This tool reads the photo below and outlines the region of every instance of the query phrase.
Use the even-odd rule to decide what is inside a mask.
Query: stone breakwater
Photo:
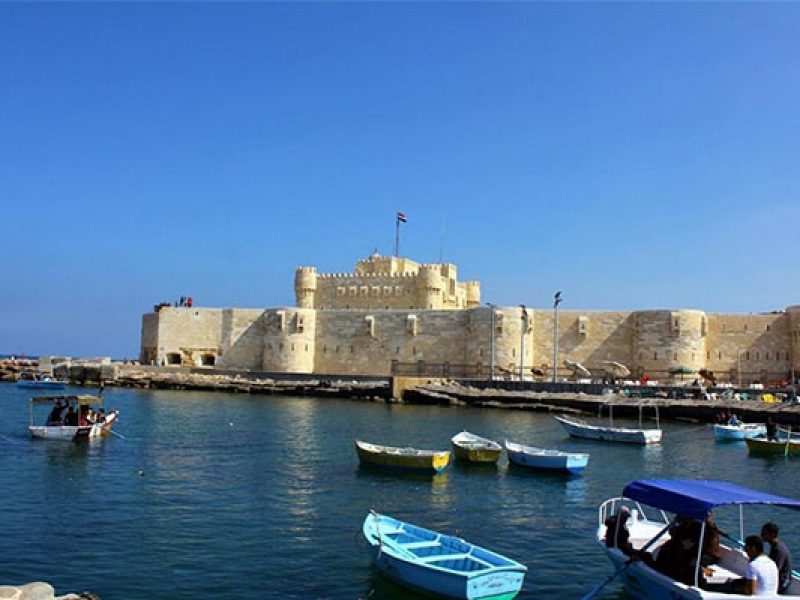
[[[659,418],[707,423],[715,422],[720,410],[734,411],[744,422],[765,422],[769,417],[776,423],[787,425],[800,425],[800,404],[770,403],[754,400],[716,400],[641,398],[633,398],[615,394],[593,395],[581,393],[560,393],[506,390],[493,388],[483,389],[451,383],[447,384],[425,384],[403,392],[403,402],[411,404],[432,404],[483,407],[563,413],[573,413],[608,417],[610,409],[615,417],[638,418],[641,406],[644,418],[652,420],[657,406]]]
[[[0,361],[0,381],[16,381],[19,377],[20,373],[27,370],[36,370],[39,366],[39,362],[35,360],[25,359],[4,359]]]
[[[56,597],[54,588],[49,584],[42,582],[35,582],[17,587],[0,585],[0,599],[7,600],[77,600],[86,599],[101,600],[96,595],[85,593],[80,595],[74,594],[68,594]]]
[[[67,379],[72,385],[109,386],[148,389],[194,390],[233,393],[295,395],[303,396],[308,395],[369,400],[388,400],[392,394],[388,379],[356,380],[343,376],[334,378],[301,376],[294,378],[281,377],[275,378],[253,372],[221,373],[210,370],[196,371],[183,368],[170,368],[113,364],[109,365],[76,365],[55,367],[54,372],[55,377]]]

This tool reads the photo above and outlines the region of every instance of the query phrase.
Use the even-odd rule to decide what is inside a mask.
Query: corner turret
[[[315,298],[317,287],[317,269],[314,267],[300,267],[296,269],[295,278],[296,307],[300,308],[315,308]]]

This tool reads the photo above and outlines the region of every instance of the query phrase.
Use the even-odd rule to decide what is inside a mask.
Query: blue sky
[[[393,252],[395,211],[406,212],[400,252],[422,262],[455,261],[462,279],[480,279],[485,302],[550,307],[554,290],[564,290],[564,309],[696,308],[727,312],[766,312],[800,302],[798,251],[800,247],[800,5],[789,3],[444,3],[174,3],[0,4],[0,237],[5,251],[0,266],[0,353],[137,356],[141,317],[156,302],[190,294],[199,306],[269,307],[293,303],[293,271],[299,264],[342,273],[373,251]]]

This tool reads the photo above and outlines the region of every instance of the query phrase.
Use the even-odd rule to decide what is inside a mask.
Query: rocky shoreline
[[[70,593],[65,595],[56,596],[53,586],[44,582],[35,582],[16,587],[12,586],[0,585],[0,598],[6,600],[100,600],[99,596],[86,592],[79,595]]]

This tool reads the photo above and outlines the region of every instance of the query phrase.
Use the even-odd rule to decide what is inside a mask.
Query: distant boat
[[[448,465],[450,457],[450,451],[442,451],[424,450],[407,447],[402,448],[378,445],[356,440],[355,444],[358,456],[362,464],[396,469],[434,473],[439,473]]]
[[[455,456],[459,459],[467,462],[476,463],[496,463],[502,452],[502,448],[499,443],[476,435],[465,431],[464,431],[451,438],[451,442]]]
[[[587,439],[645,445],[660,442],[662,437],[662,432],[661,428],[651,429],[639,429],[609,426],[593,425],[576,418],[562,415],[554,417],[562,426],[570,436]]]
[[[66,389],[67,381],[56,379],[36,371],[24,371],[20,373],[20,378],[16,381],[16,386],[20,388],[31,389],[44,389],[59,390]]]
[[[589,453],[570,453],[557,450],[527,446],[505,440],[505,446],[510,462],[520,466],[529,468],[562,471],[576,474],[581,472],[586,468],[589,458]]]
[[[714,424],[714,432],[716,441],[739,441],[760,436],[766,435],[766,428],[765,424],[747,423],[749,424],[741,423],[737,425],[719,424]]]
[[[102,396],[84,395],[61,395],[30,398],[30,417],[29,432],[33,437],[41,439],[74,442],[108,436],[118,417],[118,411],[105,412],[100,410],[102,406]],[[36,409],[43,406],[48,408],[50,412],[43,425],[34,425]],[[72,424],[68,419],[61,419],[56,416],[61,410],[68,411],[72,407],[75,420]],[[86,416],[90,408],[96,416],[91,422]]]
[[[511,600],[519,593],[527,568],[518,562],[455,537],[442,534],[406,523],[388,516],[372,512],[365,518],[362,528],[374,565],[385,576],[407,587],[446,598],[470,600]]]

